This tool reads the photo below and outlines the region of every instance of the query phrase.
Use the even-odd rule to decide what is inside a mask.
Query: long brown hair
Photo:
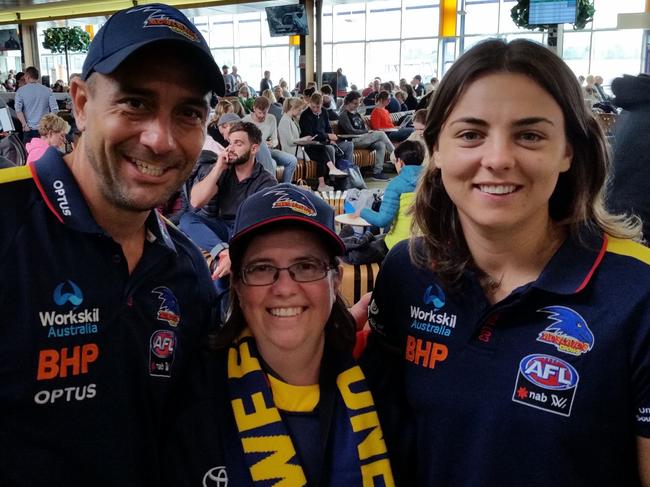
[[[429,152],[434,154],[442,127],[469,85],[483,76],[500,72],[522,74],[531,78],[553,97],[563,112],[566,138],[573,148],[572,164],[568,171],[560,174],[557,185],[549,201],[549,215],[557,223],[567,226],[576,238],[585,226],[622,238],[640,238],[640,226],[637,220],[609,214],[604,208],[603,193],[610,163],[605,136],[600,126],[584,103],[582,91],[576,77],[565,63],[548,49],[534,42],[522,39],[509,42],[493,39],[479,43],[458,59],[444,76],[429,107],[424,136]],[[416,265],[435,270],[446,288],[458,283],[463,272],[473,262],[459,221],[457,209],[445,190],[440,171],[435,164],[430,164],[421,178],[417,189],[413,223],[413,229],[420,229],[423,239],[411,241],[410,254]]]

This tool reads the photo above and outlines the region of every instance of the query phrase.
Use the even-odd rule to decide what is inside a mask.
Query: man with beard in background
[[[194,210],[186,213],[181,219],[180,228],[203,250],[210,253],[216,266],[212,266],[214,272],[213,277],[221,278],[229,274],[230,264],[227,243],[231,236],[237,210],[244,199],[259,190],[277,184],[277,180],[256,161],[255,157],[262,141],[261,131],[251,122],[242,122],[231,126],[229,134],[229,144],[226,150],[220,154],[213,165],[201,168],[194,177],[190,193],[190,203]]]

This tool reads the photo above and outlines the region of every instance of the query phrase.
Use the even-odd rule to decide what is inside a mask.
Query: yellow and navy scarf
[[[228,352],[228,381],[231,404],[245,459],[255,486],[295,487],[307,485],[307,479],[291,437],[277,407],[267,374],[263,371],[255,341],[249,330],[245,330],[231,345]],[[348,420],[344,423],[332,420],[332,427],[337,429],[335,436],[346,435],[350,437],[336,443],[350,445],[346,448],[329,449],[332,456],[330,466],[340,462],[349,463],[352,459],[358,468],[358,481],[353,484],[365,487],[381,486],[394,487],[394,482],[382,433],[372,396],[366,384],[363,373],[350,357],[349,362],[341,365],[341,369],[336,378],[339,399],[343,402]],[[329,485],[344,485],[337,481],[337,468],[328,473]],[[322,468],[329,468],[324,462]]]

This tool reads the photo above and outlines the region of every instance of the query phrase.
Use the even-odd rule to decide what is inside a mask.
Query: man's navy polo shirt
[[[373,329],[363,361],[381,413],[393,460],[417,478],[417,485],[456,486],[545,486],[562,487],[638,485],[635,436],[650,437],[650,250],[631,241],[587,236],[588,248],[568,238],[536,281],[517,289],[503,301],[491,306],[474,274],[466,273],[466,286],[457,292],[443,292],[434,272],[414,267],[409,258],[407,242],[400,243],[389,253],[380,271],[370,307],[370,321]],[[398,351],[391,363],[387,350]]]
[[[96,224],[69,169],[57,151],[52,148],[32,166],[0,170],[0,310],[0,486],[51,485],[156,485],[165,468],[159,462],[159,450],[179,410],[193,352],[213,324],[214,289],[204,259],[191,242],[176,229],[168,227],[155,211],[147,220],[147,236],[142,257],[130,276],[121,247]]]

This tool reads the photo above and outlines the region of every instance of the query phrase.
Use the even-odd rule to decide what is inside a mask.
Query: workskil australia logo
[[[99,321],[99,308],[90,308],[79,309],[84,300],[83,290],[72,280],[66,280],[55,286],[52,296],[54,303],[58,308],[54,310],[43,311],[39,311],[39,319],[43,327],[49,327],[48,332],[48,338],[65,337],[70,336],[92,334],[97,333]]]
[[[538,336],[537,341],[549,344],[554,345],[558,351],[578,356],[591,350],[594,345],[594,336],[583,317],[572,309],[561,306],[548,306],[537,311],[547,313],[548,319],[553,323],[546,327]]]
[[[443,336],[450,336],[456,325],[457,315],[439,311],[446,305],[446,297],[444,291],[435,283],[428,286],[425,291],[422,301],[422,307],[410,305],[411,328],[422,331]]]

